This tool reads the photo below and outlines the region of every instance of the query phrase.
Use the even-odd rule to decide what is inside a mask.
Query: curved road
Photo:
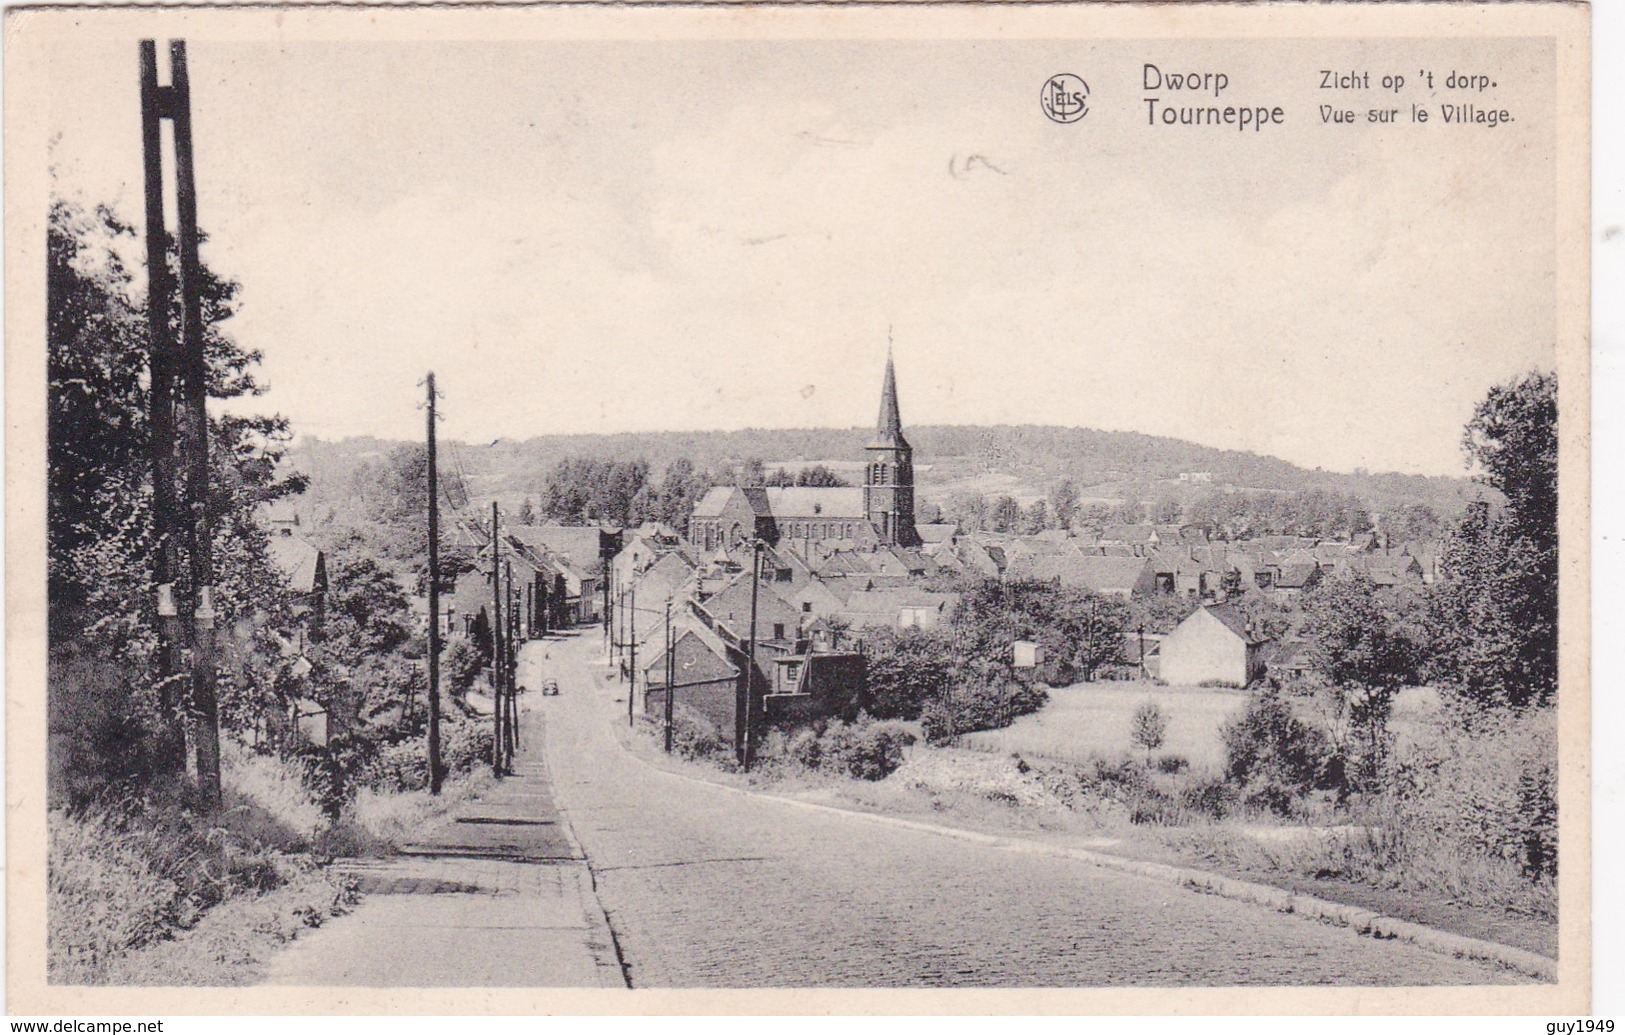
[[[1265,985],[1458,985],[1512,982],[1514,975],[1310,921],[1061,858],[997,848],[747,795],[655,769],[631,756],[617,740],[615,726],[626,722],[625,687],[605,679],[599,637],[586,634],[526,646],[521,682],[535,688],[549,675],[564,688],[558,697],[530,695],[531,721],[539,720],[555,797],[594,869],[598,891],[634,987]]]

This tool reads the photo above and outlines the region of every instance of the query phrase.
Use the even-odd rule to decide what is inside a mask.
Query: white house
[[[1160,652],[1160,678],[1170,684],[1198,685],[1205,682],[1219,682],[1243,687],[1263,674],[1262,643],[1252,635],[1245,617],[1233,603],[1201,607],[1163,639]]]

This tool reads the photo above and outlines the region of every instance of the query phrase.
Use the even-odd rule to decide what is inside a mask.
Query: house
[[[1254,637],[1245,616],[1234,603],[1207,605],[1194,612],[1162,640],[1160,651],[1160,678],[1168,683],[1184,685],[1219,684],[1246,686],[1262,675],[1264,668],[1263,643]]]
[[[1059,581],[1062,586],[1125,598],[1149,595],[1155,591],[1156,585],[1149,561],[1143,557],[1129,557],[1089,555],[1077,550],[1034,556],[1011,568],[1011,574],[1020,577]]]
[[[916,525],[922,543],[922,551],[933,557],[942,552],[951,552],[958,538],[958,526],[953,523],[928,523]]]
[[[1281,564],[1274,579],[1273,591],[1283,597],[1289,598],[1294,597],[1318,585],[1323,576],[1323,570],[1316,562],[1288,561]]]
[[[554,583],[546,595],[550,606],[557,609],[557,625],[594,624],[602,618],[603,558],[601,554],[601,529],[596,526],[530,525],[511,525],[504,530],[510,546],[523,550],[531,561],[551,574]]]
[[[720,733],[730,737],[734,736],[743,689],[742,666],[736,663],[728,646],[700,622],[687,619],[681,627],[674,627],[670,692],[675,710],[680,709],[687,715],[710,724]],[[641,669],[643,706],[646,714],[659,718],[664,716],[668,689],[665,651],[657,650],[650,654],[651,661]]]
[[[958,594],[906,588],[870,589],[851,593],[835,616],[848,622],[854,630],[870,625],[900,629],[932,629],[945,621],[959,601]]]
[[[692,608],[703,624],[727,641],[743,643],[751,639],[752,594],[750,577],[748,573],[736,577],[718,592]],[[794,609],[767,585],[762,585],[755,595],[755,638],[758,644],[769,642],[788,643],[798,638],[803,611]]]
[[[866,658],[862,653],[850,651],[810,651],[773,658],[774,669],[768,694],[762,700],[762,715],[766,722],[783,725],[803,723],[852,709],[864,702],[867,691]]]
[[[318,622],[322,619],[328,580],[323,550],[293,532],[292,527],[285,526],[272,530],[266,541],[268,559],[284,578],[293,598],[293,607],[296,615],[308,615]]]

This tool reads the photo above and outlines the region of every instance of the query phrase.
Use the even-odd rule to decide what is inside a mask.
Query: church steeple
[[[909,448],[907,441],[903,436],[897,394],[894,362],[890,348],[888,350],[880,408],[875,439],[871,447],[898,448]]]
[[[912,449],[903,434],[897,395],[894,361],[889,345],[875,438],[867,447],[869,457],[864,492],[866,513],[882,539],[887,545],[916,546],[920,542],[915,525],[913,489]]]

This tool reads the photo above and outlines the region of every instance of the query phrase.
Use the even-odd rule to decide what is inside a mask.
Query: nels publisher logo
[[[1041,104],[1044,114],[1053,121],[1059,123],[1071,123],[1079,121],[1089,112],[1088,104],[1089,88],[1086,82],[1076,75],[1064,73],[1051,76],[1044,84],[1041,95]]]

